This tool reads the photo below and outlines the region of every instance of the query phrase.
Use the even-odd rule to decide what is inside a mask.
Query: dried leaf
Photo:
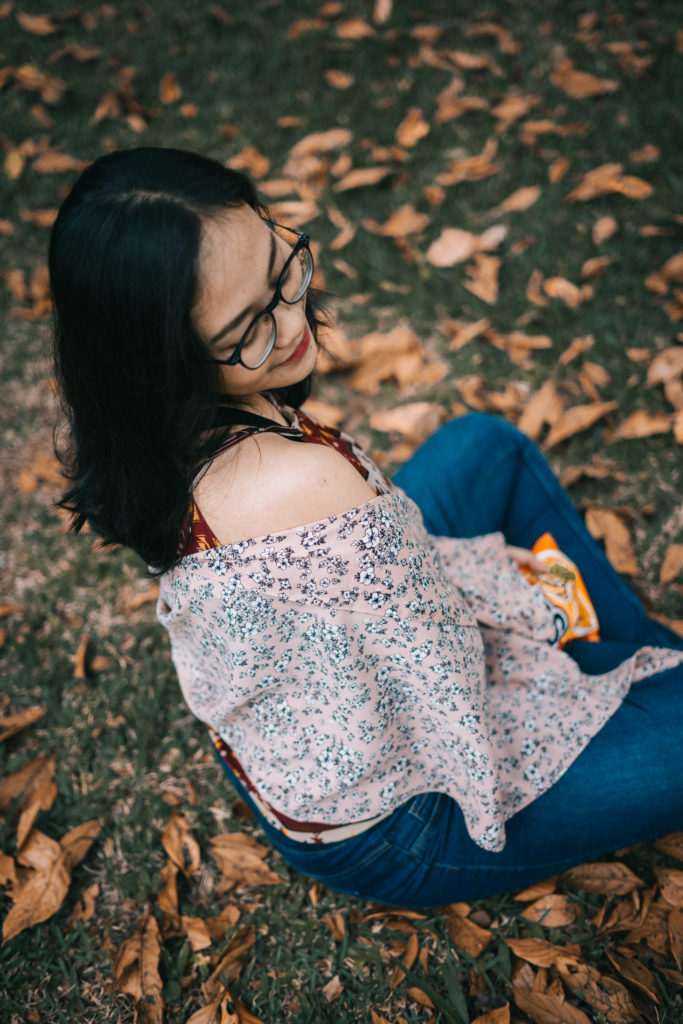
[[[616,436],[622,439],[642,438],[669,432],[672,426],[672,416],[661,413],[650,414],[644,410],[638,410],[626,418],[617,428]]]
[[[12,801],[21,796],[20,807],[27,807],[38,793],[42,790],[47,782],[53,781],[57,761],[53,755],[42,755],[24,764],[20,769],[13,772],[0,781],[0,812],[7,813]]]
[[[181,97],[182,91],[176,79],[175,74],[171,73],[167,73],[162,78],[159,85],[158,95],[161,102],[167,105],[177,102]]]
[[[51,35],[57,31],[57,27],[54,23],[49,15],[45,14],[32,15],[17,10],[16,15],[17,20],[23,29],[29,33],[42,36]]]
[[[654,976],[644,965],[637,960],[607,950],[606,955],[612,964],[625,980],[648,996],[655,1003],[659,1005],[661,1001]]]
[[[479,236],[468,231],[455,228],[444,228],[439,236],[429,247],[426,256],[428,262],[437,267],[448,267],[469,259],[479,248]]]
[[[490,1011],[478,1016],[471,1021],[471,1024],[510,1024],[510,1008],[508,1003],[506,1005]]]
[[[58,842],[37,829],[32,828],[26,839],[17,851],[17,860],[21,865],[39,870],[47,868],[60,856],[61,848]]]
[[[101,830],[101,826],[99,822],[93,819],[82,824],[69,831],[60,839],[60,845],[65,854],[67,866],[71,870],[82,861]]]
[[[551,183],[557,183],[564,178],[570,166],[570,161],[565,157],[555,159],[548,169],[548,178]]]
[[[555,945],[545,940],[530,938],[515,939],[511,938],[504,938],[503,940],[516,956],[536,966],[543,967],[550,967],[555,965],[558,960],[567,958],[568,954],[567,949],[562,946]]]
[[[488,945],[493,937],[492,933],[487,929],[482,928],[467,918],[453,912],[449,917],[447,923],[449,934],[453,943],[457,948],[476,959]]]
[[[18,882],[15,863],[13,858],[0,851],[0,887],[12,889],[16,887]]]
[[[113,970],[115,985],[119,991],[132,995],[137,1008],[141,1011],[145,1024],[162,1024],[164,1004],[162,994],[162,983],[158,968],[161,950],[161,942],[158,927],[155,919],[151,914],[142,918],[134,935],[119,948],[114,959]]]
[[[604,540],[607,557],[617,571],[624,574],[637,575],[640,571],[636,560],[630,533],[626,525],[618,515],[610,509],[595,507],[587,509],[585,519],[587,528],[594,538]]]
[[[66,853],[62,852],[49,866],[32,874],[26,882],[14,895],[14,902],[3,923],[3,944],[27,928],[49,919],[60,907],[68,891],[70,879]]]
[[[99,883],[94,883],[84,889],[77,903],[71,916],[71,922],[76,920],[89,921],[94,917],[96,908],[96,900],[99,893]]]
[[[618,230],[618,225],[615,219],[610,216],[603,216],[596,221],[592,229],[592,238],[595,244],[599,244],[609,239]]]
[[[613,92],[619,88],[619,83],[614,80],[600,78],[589,73],[576,70],[569,58],[560,58],[555,64],[550,79],[554,85],[573,98],[585,98]]]
[[[337,23],[335,34],[340,38],[358,40],[364,38],[369,38],[375,35],[374,29],[365,21],[359,17],[353,17]]]
[[[563,410],[563,404],[552,380],[548,380],[539,390],[528,399],[516,427],[536,442],[540,437],[545,424],[552,426],[561,417]]]
[[[282,884],[283,879],[273,871],[263,862],[263,858],[269,851],[250,836],[242,833],[226,833],[210,839],[211,851],[221,871],[226,879],[237,885],[257,885]]]
[[[579,355],[580,355],[591,349],[594,344],[594,338],[591,334],[586,336],[573,339],[569,346],[560,356],[559,361],[561,365],[566,365]]]
[[[579,915],[579,908],[571,903],[566,896],[556,893],[541,896],[526,908],[521,916],[526,919],[540,924],[544,927],[562,927],[573,923]]]
[[[391,172],[391,168],[387,166],[374,166],[376,167],[357,168],[350,171],[346,174],[333,186],[334,190],[340,192],[374,185],[385,179]]]
[[[683,544],[671,544],[668,546],[664,560],[660,569],[660,582],[664,584],[670,583],[678,577],[683,571]]]
[[[616,862],[594,862],[580,865],[570,869],[561,875],[561,879],[567,886],[591,893],[614,895],[625,895],[641,887],[644,883],[624,863]]]
[[[468,26],[465,32],[466,37],[494,36],[501,51],[507,54],[514,54],[519,53],[521,48],[519,43],[515,40],[508,30],[497,24],[492,22],[484,22]]]
[[[329,85],[333,88],[341,90],[345,90],[351,87],[355,82],[354,76],[346,72],[336,69],[330,69],[325,72],[325,78]]]
[[[5,740],[38,721],[45,714],[47,710],[45,706],[31,706],[23,710],[8,716],[0,717],[0,742]]]
[[[655,848],[665,853],[672,858],[683,861],[683,831],[670,833],[654,843]],[[0,809],[3,803],[0,799]]]
[[[614,163],[607,163],[586,173],[579,184],[567,197],[567,201],[586,201],[607,193],[617,193],[634,200],[641,200],[650,196],[654,190],[650,184],[639,178],[632,176],[621,175],[622,165]]]
[[[515,901],[527,902],[531,902],[554,892],[556,888],[557,880],[557,876],[553,876],[534,884],[522,890],[513,897]]]
[[[657,876],[660,891],[663,898],[670,905],[678,909],[683,909],[683,871],[671,868],[655,865],[654,869]]]
[[[411,204],[404,204],[395,211],[382,226],[373,220],[367,219],[363,221],[363,225],[368,230],[387,237],[398,238],[404,238],[409,235],[421,232],[428,226],[430,219],[427,215],[417,212]]]
[[[526,95],[508,94],[496,106],[492,108],[492,114],[501,122],[507,124],[527,114],[530,110],[539,105],[541,101],[539,96],[533,95]]]
[[[616,401],[595,403],[588,405],[576,406],[566,410],[553,426],[544,444],[544,448],[549,448],[590,427],[609,412],[614,411],[618,406]]]
[[[492,163],[492,158],[496,155],[498,144],[494,139],[488,139],[481,153],[474,156],[451,161],[446,171],[437,176],[437,182],[442,185],[452,185],[464,181],[477,181],[499,172],[500,166]]]
[[[533,992],[520,987],[513,987],[513,997],[516,1005],[537,1024],[591,1024],[590,1019],[579,1009],[550,995],[538,992]]]
[[[78,679],[83,679],[87,678],[87,668],[86,661],[89,638],[87,634],[83,634],[77,651],[74,657],[74,667],[73,678]]]
[[[334,1002],[339,998],[344,988],[344,987],[341,983],[338,975],[335,975],[322,989],[323,994],[330,1004]]]
[[[490,328],[492,322],[487,318],[482,318],[476,321],[467,323],[454,320],[446,320],[440,326],[442,331],[450,338],[449,345],[449,350],[454,351],[458,351],[469,342],[477,337]]]
[[[421,443],[434,433],[447,417],[447,413],[442,407],[430,402],[416,402],[386,410],[378,410],[370,415],[370,427],[374,430],[399,433],[407,440],[417,445]]]
[[[580,288],[568,280],[559,276],[546,279],[543,283],[543,289],[547,295],[553,298],[559,298],[563,301],[571,308],[576,308],[587,296],[584,287]]]
[[[536,203],[541,193],[540,187],[536,186],[528,186],[517,189],[495,208],[499,212],[520,212],[526,210]]]
[[[499,258],[476,252],[472,263],[467,266],[466,271],[472,280],[465,282],[465,287],[480,299],[490,304],[494,304],[498,296],[498,274],[501,263]]]
[[[186,877],[190,877],[199,867],[201,859],[200,847],[192,834],[189,824],[183,815],[174,809],[161,837],[161,841],[168,856],[179,868]]]
[[[227,161],[227,166],[240,170],[246,170],[249,174],[255,178],[262,178],[270,171],[270,160],[266,157],[257,149],[253,146],[247,144],[238,154]]]
[[[639,1016],[625,987],[610,977],[602,975],[595,969],[585,964],[574,961],[558,961],[556,968],[566,986],[572,991],[578,990],[585,1001],[594,1008],[604,1013],[609,1024],[623,1024],[623,1020],[632,1021],[639,1021]]]
[[[159,584],[154,584],[139,592],[134,592],[128,589],[124,589],[119,596],[119,600],[121,607],[124,612],[129,612],[134,611],[148,603],[155,603],[159,596]]]
[[[60,173],[74,170],[78,171],[82,170],[84,166],[83,162],[66,154],[48,150],[37,157],[32,164],[32,169],[39,173]]]
[[[235,1005],[226,987],[222,986],[216,996],[204,1007],[194,1013],[188,1019],[187,1024],[240,1024],[239,1016],[228,1009],[228,1004]]]
[[[26,157],[18,147],[11,147],[7,152],[5,156],[3,165],[6,176],[11,180],[17,180],[22,174],[24,170],[26,162]]]
[[[406,148],[413,147],[422,138],[429,134],[430,128],[422,113],[419,108],[411,107],[408,111],[398,127],[396,133],[396,138],[399,145]]]
[[[47,209],[27,210],[20,211],[20,217],[23,222],[32,224],[41,227],[51,227],[55,221],[58,211],[56,208],[45,208]]]
[[[346,928],[344,919],[341,913],[337,911],[332,914],[325,914],[321,919],[337,942],[341,942],[344,938],[346,934]]]
[[[674,908],[669,915],[668,920],[668,928],[669,938],[672,954],[680,970],[683,970],[683,912],[678,908]]]

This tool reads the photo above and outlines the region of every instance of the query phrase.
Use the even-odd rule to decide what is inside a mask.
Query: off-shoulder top
[[[191,710],[206,723],[279,828],[306,842],[353,835],[422,792],[446,792],[460,805],[472,840],[491,852],[504,848],[506,821],[554,784],[618,707],[633,681],[683,662],[683,652],[647,646],[607,674],[589,677],[556,645],[553,615],[538,587],[530,586],[509,554],[501,532],[467,539],[431,536],[426,532],[418,506],[392,485],[352,439],[291,410],[289,427],[269,426],[299,442],[330,443],[357,464],[377,495],[360,506],[318,521],[221,546],[195,506],[191,517],[192,544],[181,561],[161,577],[158,616],[167,629],[182,691]]]

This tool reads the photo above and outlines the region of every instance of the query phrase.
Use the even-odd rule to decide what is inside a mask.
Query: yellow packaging
[[[539,585],[553,608],[556,627],[555,643],[561,648],[571,640],[578,639],[596,641],[600,640],[598,618],[578,568],[557,546],[556,541],[550,533],[545,533],[535,543],[532,550],[537,559],[546,564],[548,568],[546,573],[539,575],[526,567],[521,567],[522,571],[532,585]]]

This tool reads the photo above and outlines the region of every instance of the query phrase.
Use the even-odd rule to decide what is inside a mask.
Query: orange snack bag
[[[554,641],[560,649],[570,640],[579,639],[599,641],[599,625],[596,612],[578,568],[557,546],[556,541],[550,533],[544,533],[535,543],[532,550],[537,559],[546,564],[548,568],[546,574],[538,575],[524,566],[521,570],[531,584],[540,586],[546,598],[553,608],[557,633]]]

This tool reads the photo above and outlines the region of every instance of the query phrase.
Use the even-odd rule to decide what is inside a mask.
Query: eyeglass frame
[[[277,337],[277,324],[273,312],[281,301],[288,305],[294,305],[302,299],[310,287],[314,271],[314,259],[310,249],[310,236],[293,228],[270,221],[270,227],[289,231],[296,234],[298,240],[282,269],[277,281],[273,298],[271,302],[254,316],[243,333],[232,355],[225,359],[207,358],[207,362],[229,366],[234,366],[240,363],[245,369],[252,370],[259,369],[265,362],[273,351]],[[260,318],[265,315],[269,315],[273,323],[272,338],[263,357],[256,366],[248,366],[242,361],[241,354],[249,333]],[[305,248],[308,252],[311,265],[311,278],[299,297],[291,302],[282,297],[282,289],[285,276],[297,253]]]

